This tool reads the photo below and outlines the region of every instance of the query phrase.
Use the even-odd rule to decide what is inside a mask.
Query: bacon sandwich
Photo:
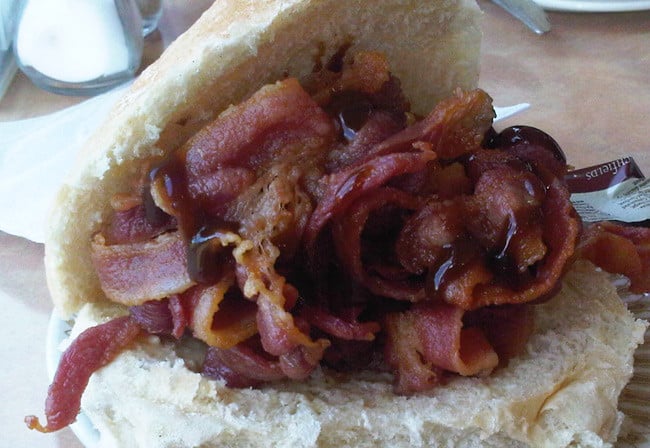
[[[616,440],[624,417],[617,407],[619,394],[632,375],[634,352],[647,327],[627,310],[607,275],[589,262],[598,260],[599,248],[619,227],[592,230],[590,243],[582,250],[584,226],[571,204],[564,178],[568,165],[556,143],[542,131],[521,127],[495,132],[491,97],[477,87],[481,13],[474,1],[219,0],[139,78],[88,143],[59,194],[50,225],[45,257],[48,283],[56,309],[75,324],[48,396],[45,425],[27,416],[29,427],[50,433],[73,422],[81,408],[97,429],[101,446],[191,447],[488,446],[608,446]],[[629,253],[641,258],[631,287],[643,289],[649,263],[636,248],[650,241],[650,234],[628,237]]]

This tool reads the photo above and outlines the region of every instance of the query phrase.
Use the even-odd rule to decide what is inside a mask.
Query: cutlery
[[[536,3],[532,0],[491,0],[496,4],[522,22],[529,28],[537,34],[543,34],[551,30],[551,26],[549,20],[544,10]]]

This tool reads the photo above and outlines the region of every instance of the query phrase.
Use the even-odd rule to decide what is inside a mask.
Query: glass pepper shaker
[[[14,54],[19,67],[37,86],[55,93],[70,95],[94,95],[110,89],[134,76],[141,63],[143,48],[143,30],[142,19],[134,0],[25,0],[19,12],[14,39]]]

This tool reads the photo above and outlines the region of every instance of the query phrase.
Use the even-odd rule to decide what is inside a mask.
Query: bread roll
[[[81,405],[101,434],[101,446],[134,447],[226,446],[231,447],[290,447],[545,446],[608,446],[617,437],[623,416],[616,408],[619,394],[631,376],[634,350],[642,341],[646,323],[634,319],[625,308],[606,276],[587,263],[578,263],[566,277],[561,295],[536,309],[536,329],[524,354],[486,378],[454,378],[448,385],[410,397],[394,395],[391,375],[363,372],[348,376],[319,368],[307,382],[282,382],[257,389],[232,389],[193,372],[174,347],[151,335],[92,376]],[[411,1],[403,0],[358,1],[306,0],[241,1],[219,0],[140,77],[85,146],[59,195],[52,215],[45,248],[46,275],[54,303],[62,316],[76,318],[73,335],[116,314],[101,289],[90,258],[90,240],[111,212],[110,197],[128,190],[142,160],[169,153],[189,138],[195,130],[262,86],[288,75],[301,78],[343,46],[350,45],[349,51],[380,50],[386,57],[416,113],[425,113],[456,88],[470,89],[477,84],[480,43],[480,11],[472,0]]]

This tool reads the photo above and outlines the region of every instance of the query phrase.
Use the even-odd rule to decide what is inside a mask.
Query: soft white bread
[[[219,0],[151,66],[143,73],[113,111],[108,120],[85,146],[77,164],[59,194],[48,226],[45,253],[47,279],[54,303],[63,315],[70,316],[85,303],[105,300],[90,260],[90,239],[110,211],[109,200],[115,193],[128,189],[139,160],[171,151],[201,125],[231,104],[239,102],[264,85],[288,74],[299,78],[311,72],[317,60],[325,61],[343,45],[351,44],[350,53],[366,49],[379,50],[385,54],[394,74],[398,76],[415,112],[427,113],[435,103],[458,87],[469,89],[477,84],[480,46],[479,9],[473,0],[379,0],[375,1],[305,0]]]
[[[588,262],[578,262],[566,276],[561,293],[549,302],[536,307],[536,329],[523,354],[487,378],[455,378],[447,385],[413,397],[395,396],[392,391],[392,379],[388,376],[366,373],[349,378],[319,370],[308,382],[281,383],[262,389],[228,389],[218,382],[207,380],[188,369],[171,346],[163,344],[155,337],[139,343],[93,376],[82,400],[82,408],[100,431],[102,447],[417,447],[444,446],[475,447],[566,447],[610,447],[619,431],[623,416],[616,408],[619,394],[632,375],[633,351],[642,342],[647,323],[634,318],[620,299],[606,274],[598,271]],[[100,308],[90,305],[81,310],[73,335],[105,318]]]

